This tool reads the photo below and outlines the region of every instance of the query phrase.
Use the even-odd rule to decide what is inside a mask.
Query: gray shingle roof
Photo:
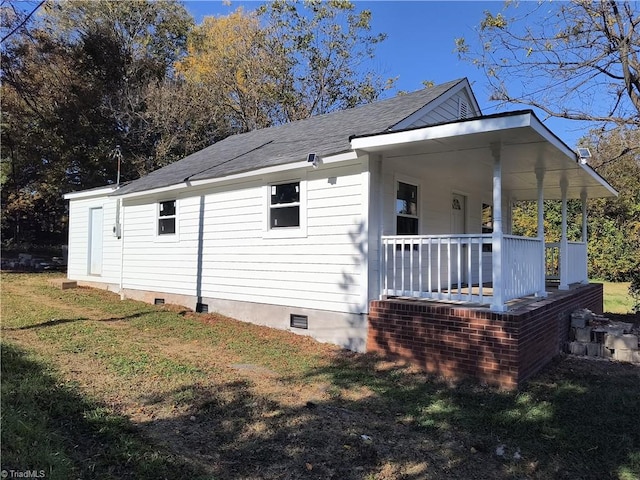
[[[267,167],[302,161],[311,152],[324,156],[350,151],[350,137],[392,131],[396,124],[433,101],[464,80],[460,79],[429,88],[379,101],[347,110],[337,111],[303,120],[228,137],[179,161],[157,170],[120,188],[114,195],[121,195],[170,186],[192,180],[218,178]]]

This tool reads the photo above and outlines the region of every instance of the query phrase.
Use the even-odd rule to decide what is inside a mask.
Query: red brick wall
[[[594,284],[580,287],[571,291],[558,293],[517,310],[504,313],[494,313],[486,309],[468,308],[436,303],[390,299],[372,302],[370,307],[367,351],[407,359],[429,372],[456,379],[471,377],[485,383],[509,389],[515,388],[545,365],[560,352],[568,338],[571,311],[581,308],[588,308],[597,313],[602,313],[602,284]]]

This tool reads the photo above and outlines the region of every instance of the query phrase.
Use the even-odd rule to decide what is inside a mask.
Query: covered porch
[[[352,147],[379,161],[381,217],[378,223],[378,299],[405,297],[483,306],[495,312],[506,312],[516,300],[533,296],[539,298],[547,297],[549,281],[560,290],[568,290],[571,285],[587,284],[587,199],[614,196],[616,191],[589,167],[586,162],[545,127],[531,111],[519,111],[352,139]],[[519,200],[537,201],[537,236],[525,237],[513,235],[511,227],[511,206]],[[544,200],[555,200],[562,203],[562,225],[560,242],[545,244]],[[567,236],[567,203],[569,199],[580,199],[582,204],[581,239],[570,243]],[[417,185],[433,186],[433,191],[448,180],[453,197],[441,198],[437,205],[416,187],[407,189],[412,186],[410,176]],[[461,221],[454,218],[461,201],[464,206]],[[439,209],[437,214],[425,213],[428,208]],[[395,205],[395,212],[387,207],[390,199]],[[393,178],[393,191],[389,194],[390,180],[384,179]],[[450,222],[445,218],[450,210]]]

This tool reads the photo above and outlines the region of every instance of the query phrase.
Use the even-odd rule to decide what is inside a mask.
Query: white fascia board
[[[543,124],[535,117],[533,117],[534,121],[531,126],[539,134],[545,138],[550,143],[563,153],[598,183],[611,193],[611,196],[618,197],[618,192],[604,179],[599,175],[589,166],[580,162],[577,153],[573,150],[557,137]]]
[[[405,145],[417,142],[471,134],[485,133],[496,131],[530,126],[532,116],[529,112],[518,115],[471,120],[425,127],[411,130],[355,138],[351,140],[351,145],[354,150],[373,151],[399,145]]]
[[[611,193],[611,197],[612,196],[618,197],[618,192],[589,166],[585,164],[578,162],[579,167],[581,168],[596,181],[600,184],[607,190]]]
[[[189,181],[164,187],[126,194],[122,195],[121,198],[126,199],[148,196],[152,196],[189,188],[206,186],[236,180],[262,176],[275,173],[304,168],[314,168],[306,161],[302,161],[258,169],[226,176],[207,179]],[[357,159],[357,153],[352,151],[342,153],[326,157],[322,157],[322,164],[343,162]]]
[[[67,200],[97,197],[110,194],[116,190],[117,190],[115,186],[103,187],[105,188],[94,189],[68,193],[63,195],[63,199]]]
[[[532,115],[531,127],[541,136],[548,142],[572,160],[577,162],[578,160],[576,152],[574,151],[561,140],[554,134],[541,122],[536,117]]]

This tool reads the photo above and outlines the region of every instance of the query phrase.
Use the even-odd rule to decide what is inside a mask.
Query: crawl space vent
[[[154,300],[154,304],[157,305],[161,305],[165,304],[165,300],[162,298],[155,298]]]
[[[196,305],[196,312],[199,313],[208,313],[208,304],[198,303]]]
[[[290,326],[295,328],[308,329],[308,316],[295,314],[291,314],[290,317]]]

